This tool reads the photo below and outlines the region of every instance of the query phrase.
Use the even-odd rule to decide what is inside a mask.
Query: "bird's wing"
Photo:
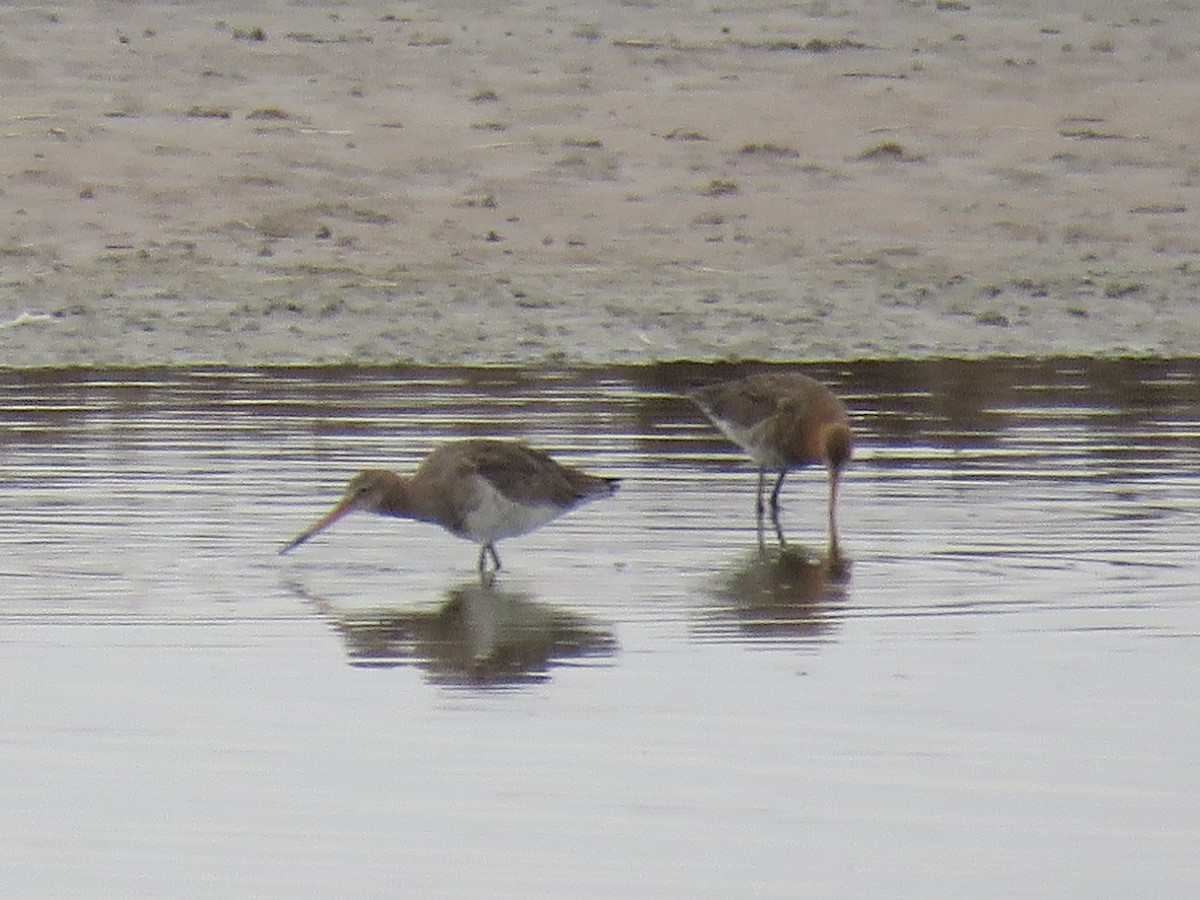
[[[699,407],[712,419],[722,419],[740,431],[749,431],[776,414],[784,402],[798,403],[800,398],[794,398],[780,391],[778,384],[771,379],[751,376],[732,382],[714,385],[695,392],[691,395]]]
[[[473,449],[470,457],[474,471],[510,500],[527,505],[549,505],[567,507],[595,492],[604,480],[562,465],[543,452],[518,443],[496,442],[482,444]]]

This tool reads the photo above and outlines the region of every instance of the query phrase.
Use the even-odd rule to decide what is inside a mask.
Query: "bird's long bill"
[[[351,498],[346,498],[338,503],[324,516],[304,531],[299,534],[278,551],[280,555],[285,554],[306,541],[314,535],[328,527],[353,510],[354,506]]]

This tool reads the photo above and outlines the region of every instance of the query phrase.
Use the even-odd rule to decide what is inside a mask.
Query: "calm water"
[[[0,373],[0,882],[7,897],[1042,897],[1195,896],[1200,859],[1200,362],[878,363],[805,369],[840,389],[852,409],[861,443],[842,492],[841,532],[853,571],[839,580],[822,565],[825,483],[817,470],[793,476],[784,492],[790,552],[758,555],[752,523],[754,472],[677,394],[737,370],[684,366],[580,372],[427,369]],[[439,440],[470,435],[519,436],[591,471],[624,477],[622,492],[500,547],[506,568],[490,590],[477,582],[474,548],[430,526],[354,515],[282,559],[277,547],[330,506],[351,473],[367,465],[408,469]]]

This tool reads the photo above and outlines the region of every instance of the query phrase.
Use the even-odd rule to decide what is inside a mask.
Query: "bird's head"
[[[853,436],[848,426],[842,422],[836,422],[825,425],[821,430],[821,443],[824,457],[828,468],[836,476],[850,460],[853,450]]]

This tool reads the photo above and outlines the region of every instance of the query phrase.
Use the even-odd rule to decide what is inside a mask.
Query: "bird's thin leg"
[[[765,551],[765,545],[763,521],[764,513],[764,502],[763,497],[765,485],[765,472],[761,468],[758,473],[758,481],[756,497],[756,531],[760,553]]]
[[[501,563],[495,548],[494,543],[490,542],[481,546],[477,564],[478,570],[481,574],[488,572],[487,559],[489,554],[494,564],[490,571],[498,571],[501,567]]]
[[[779,517],[779,497],[782,486],[787,473],[786,469],[780,473],[771,495],[770,503],[772,520],[779,543],[781,547],[786,547],[786,542],[780,522]]]
[[[478,562],[478,567],[481,583],[489,587],[493,582],[497,573],[501,567],[500,560],[496,552],[494,544],[490,542],[481,546]],[[490,569],[487,562],[489,554],[494,564]]]
[[[770,506],[773,514],[778,514],[780,492],[788,470],[784,470],[780,474],[774,486],[770,500]]]

